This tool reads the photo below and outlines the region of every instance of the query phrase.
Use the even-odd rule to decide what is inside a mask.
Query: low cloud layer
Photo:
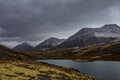
[[[120,0],[0,0],[0,41],[2,44],[6,42],[12,42],[16,43],[24,41],[33,42],[34,41],[40,42],[49,37],[67,38],[68,37],[77,31],[84,27],[99,27],[105,24],[114,23],[119,24],[120,18]]]

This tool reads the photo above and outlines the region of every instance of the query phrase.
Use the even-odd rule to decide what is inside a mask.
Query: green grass
[[[78,71],[67,67],[61,67],[52,65],[45,63],[35,63],[21,62],[11,61],[7,62],[8,61],[4,62],[0,62],[0,80],[95,80],[94,78],[84,74],[82,74]]]
[[[34,58],[29,55],[19,52],[15,51],[4,46],[0,45],[0,60],[29,60]]]
[[[85,74],[83,74],[76,70],[71,68],[59,66],[57,66],[45,63],[37,63],[32,60],[37,59],[35,56],[40,56],[38,55],[32,55],[19,52],[13,50],[8,48],[1,45],[0,46],[0,80],[97,80],[92,77]],[[58,54],[55,52],[59,50],[53,50],[53,51],[46,53],[47,52],[42,52],[42,57],[46,57],[48,59],[49,59],[48,57],[54,57],[58,55]],[[68,51],[60,50],[65,54],[61,54],[58,56],[64,56],[62,55],[69,56],[67,53],[72,51],[71,49],[69,50],[65,49]],[[56,54],[51,54],[54,52]],[[38,57],[41,59],[43,58]],[[47,54],[50,53],[49,55]]]

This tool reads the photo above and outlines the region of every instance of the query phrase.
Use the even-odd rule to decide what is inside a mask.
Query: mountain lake
[[[87,62],[75,62],[71,60],[37,60],[38,63],[39,61],[42,62],[46,62],[47,63],[56,65],[61,66],[67,66],[78,70],[82,73],[84,73],[88,75],[92,76],[100,80],[120,80],[120,62],[118,61],[119,62],[115,61],[101,61]]]

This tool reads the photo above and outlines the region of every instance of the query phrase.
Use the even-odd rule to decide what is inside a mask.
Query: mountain
[[[31,55],[29,55],[15,51],[4,46],[0,45],[0,60],[20,60],[33,59],[29,56]]]
[[[85,46],[101,43],[106,43],[111,42],[117,40],[119,40],[120,38],[120,27],[118,25],[114,24],[107,24],[102,27],[98,28],[84,28],[77,32],[77,33],[70,37],[65,41],[61,44],[56,47],[59,48],[63,48],[78,47],[87,47]]]
[[[17,45],[17,46],[13,48],[13,50],[21,52],[28,52],[33,50],[33,47],[29,44],[25,42],[26,43],[23,43],[19,45]]]
[[[64,41],[66,40],[64,39],[60,39],[52,37],[44,41],[38,45],[34,48],[35,50],[46,49],[53,48],[60,44]]]

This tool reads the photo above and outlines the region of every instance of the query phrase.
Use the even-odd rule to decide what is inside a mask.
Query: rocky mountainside
[[[50,38],[44,41],[38,45],[34,48],[35,50],[46,49],[53,48],[60,44],[64,41],[66,40],[64,39],[60,39],[52,37],[53,38]]]
[[[13,48],[13,50],[21,52],[26,52],[33,51],[33,47],[29,44],[25,42],[26,43],[23,43],[19,45],[17,45],[17,46]]]
[[[120,38],[120,26],[119,26],[115,24],[107,24],[102,27],[98,28],[84,28],[77,32],[77,33],[70,37],[65,41],[61,44],[56,47],[58,48],[62,48],[77,47],[85,47],[89,45],[97,44],[102,43],[113,42],[111,41],[119,40]]]

